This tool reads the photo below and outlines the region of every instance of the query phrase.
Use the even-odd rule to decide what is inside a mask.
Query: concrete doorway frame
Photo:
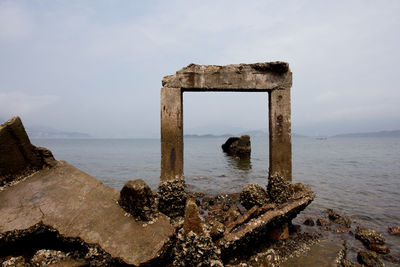
[[[161,96],[161,173],[160,178],[161,182],[176,181],[184,181],[183,163],[184,159],[183,120],[183,95],[184,91],[200,92],[268,92],[269,122],[269,177],[279,175],[288,182],[292,182],[292,155],[291,132],[291,108],[290,91],[292,84],[292,75],[287,62],[270,62],[269,63],[239,64],[222,66],[210,65],[199,65],[191,64],[178,71],[173,75],[164,77],[162,81]]]

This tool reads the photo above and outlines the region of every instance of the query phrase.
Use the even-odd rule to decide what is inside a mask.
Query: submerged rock
[[[305,225],[310,226],[314,226],[315,224],[313,219],[309,217],[308,219],[307,217],[303,223]]]
[[[351,220],[348,218],[339,214],[333,210],[331,209],[327,209],[328,218],[333,222],[335,223],[346,227],[349,228],[351,227]]]
[[[154,215],[155,211],[154,198],[153,194],[149,186],[141,179],[127,181],[124,186],[120,192],[120,196],[119,203],[126,211],[136,218],[147,221],[151,219]]]
[[[389,233],[393,235],[400,235],[400,225],[397,226],[389,227],[388,230]]]
[[[248,183],[243,189],[240,194],[240,203],[248,210],[254,206],[254,205],[261,206],[269,202],[269,201],[266,190],[259,185],[255,183]]]
[[[328,220],[324,218],[318,218],[316,221],[316,223],[319,227],[320,229],[328,231],[329,230],[331,230],[331,222]]]
[[[357,259],[359,263],[364,264],[367,266],[376,267],[382,267],[386,266],[384,264],[379,258],[378,254],[372,251],[359,251],[357,255]]]
[[[243,135],[239,138],[240,137],[231,137],[221,146],[224,152],[225,152],[232,155],[236,155],[240,157],[243,156],[249,156],[251,152],[251,147],[250,136],[248,135]]]
[[[268,178],[267,192],[270,199],[277,204],[281,204],[288,201],[294,194],[294,190],[293,187],[290,182],[287,181],[278,175],[274,176],[272,176]]]

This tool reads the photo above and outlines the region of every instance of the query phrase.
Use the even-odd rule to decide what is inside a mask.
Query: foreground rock
[[[374,230],[358,226],[356,229],[355,238],[360,240],[364,245],[366,247],[371,250],[372,250],[381,254],[386,254],[390,252],[390,251],[385,245],[385,243],[383,237],[378,233]]]
[[[141,179],[137,179],[126,182],[120,193],[119,204],[128,212],[133,216],[138,219],[142,220],[147,221],[153,218],[156,211],[153,194],[149,186]]]
[[[51,152],[45,148],[33,146],[30,142],[20,118],[18,117],[14,117],[1,125],[0,126],[0,186],[4,185],[5,183],[10,182],[22,176],[24,176],[46,167],[53,166],[56,162]]]
[[[357,258],[358,262],[367,266],[378,267],[383,267],[385,266],[381,260],[379,258],[378,254],[372,251],[362,251],[358,253]]]
[[[251,209],[254,205],[261,206],[269,202],[269,200],[267,196],[266,190],[259,185],[254,183],[251,183],[246,185],[243,189],[240,194],[240,203],[247,209]]]
[[[222,146],[223,151],[231,155],[235,155],[241,157],[245,157],[250,155],[251,151],[251,147],[250,136],[248,135],[243,135],[239,138],[240,137],[230,137]]]
[[[39,230],[52,229],[58,233],[58,241],[78,239],[87,244],[95,245],[113,258],[125,263],[136,265],[150,263],[163,255],[167,244],[174,232],[168,218],[160,213],[156,221],[146,224],[135,221],[131,216],[126,216],[126,212],[117,204],[120,195],[117,190],[104,186],[101,182],[65,162],[60,161],[54,167],[37,172],[30,177],[11,187],[7,188],[0,193],[0,251],[4,253],[13,248],[19,248],[14,244],[27,245],[21,237],[29,238],[30,230],[40,225]]]

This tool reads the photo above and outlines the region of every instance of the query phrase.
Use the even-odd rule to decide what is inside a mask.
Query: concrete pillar
[[[161,90],[161,178],[160,176],[161,182],[177,180],[183,180],[183,113],[182,92],[181,88],[162,87]]]
[[[277,89],[269,91],[269,160],[270,164],[269,169],[269,177],[279,175],[287,181],[292,182],[292,157],[291,134],[291,113],[290,92],[290,88],[286,88],[284,89]]]

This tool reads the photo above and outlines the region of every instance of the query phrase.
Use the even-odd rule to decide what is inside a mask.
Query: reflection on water
[[[246,171],[251,170],[252,167],[251,162],[251,158],[250,154],[246,155],[241,155],[240,157],[236,155],[232,155],[227,153],[224,153],[225,159],[226,159],[229,166],[230,167],[235,169],[242,170]]]

